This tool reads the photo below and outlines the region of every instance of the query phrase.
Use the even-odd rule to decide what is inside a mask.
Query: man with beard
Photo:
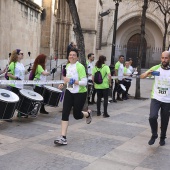
[[[160,143],[159,141],[160,146],[166,145],[165,144],[166,133],[169,121],[170,109],[170,63],[169,65],[170,59],[170,52],[168,51],[164,51],[161,56],[161,64],[154,66],[144,73],[140,75],[140,78],[145,78],[149,76],[154,75],[155,77],[155,81],[154,81],[152,90],[151,95],[151,99],[150,110],[149,121],[151,129],[152,134],[151,138],[148,143],[149,145],[153,145],[158,137],[158,123],[157,121],[158,117],[158,113],[160,109],[161,125]]]

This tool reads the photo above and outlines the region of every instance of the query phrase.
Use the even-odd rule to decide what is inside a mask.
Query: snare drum
[[[12,118],[14,114],[15,109],[19,100],[19,97],[14,93],[8,90],[2,89],[0,89],[0,110],[1,108],[0,115],[0,119],[4,119],[3,120]]]
[[[49,86],[43,86],[44,88],[42,96],[44,97],[44,104],[52,107],[57,107],[59,102],[62,91],[56,88]]]
[[[37,115],[38,112],[40,108],[43,101],[43,97],[39,94],[35,92],[30,90],[22,89],[21,91],[20,89],[19,95],[20,99],[19,103],[17,107],[17,110],[21,113],[25,115]]]
[[[118,89],[117,87],[117,92],[118,94],[122,94],[126,92],[126,88],[123,84],[119,84]]]

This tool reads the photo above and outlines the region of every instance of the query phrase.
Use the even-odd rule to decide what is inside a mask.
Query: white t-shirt
[[[122,80],[123,78],[124,71],[124,67],[123,64],[118,61],[115,65],[115,69],[118,70],[118,77],[119,75],[118,80]]]
[[[88,78],[88,80],[92,80],[92,71],[94,67],[94,66],[93,62],[88,61],[87,64]],[[90,77],[89,75],[90,73]]]
[[[170,70],[165,70],[161,68],[161,65],[156,65],[149,69],[149,70],[158,71],[160,72],[160,76],[155,76],[155,80],[153,84],[152,92],[151,93],[151,98],[152,98],[165,103],[170,103]]]
[[[134,72],[134,68],[130,65],[128,69],[133,73]]]
[[[17,62],[15,66],[15,71],[14,72],[16,77],[20,78],[22,80],[26,79],[25,78],[25,68],[23,64],[19,62]],[[15,87],[21,89],[23,88],[23,84],[16,84]]]
[[[85,69],[83,65],[81,63],[77,62],[74,64],[68,64],[66,67],[67,72],[66,77],[71,78],[72,78],[79,81],[83,79],[86,80],[86,84],[87,83],[87,79]],[[72,93],[82,93],[87,91],[87,90],[85,86],[82,86],[74,84],[73,88],[69,88],[67,87],[68,90]]]

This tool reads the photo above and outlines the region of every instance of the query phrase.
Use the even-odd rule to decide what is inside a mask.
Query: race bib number
[[[167,96],[168,96],[168,88],[162,88],[158,87],[157,92],[157,94],[160,96],[164,96],[162,97]]]

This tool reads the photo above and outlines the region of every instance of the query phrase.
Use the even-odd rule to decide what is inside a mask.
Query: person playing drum
[[[122,94],[123,101],[124,100],[130,99],[128,97],[128,92],[131,85],[132,77],[132,73],[130,69],[129,61],[126,61],[125,63],[124,72],[124,76],[126,76],[128,77],[124,79],[123,84],[126,88],[126,92]]]
[[[61,136],[57,138],[54,142],[55,144],[66,145],[67,145],[67,140],[66,138],[68,125],[69,121],[69,116],[72,108],[73,106],[73,115],[75,119],[82,119],[84,116],[86,119],[86,124],[90,124],[92,119],[91,110],[86,111],[82,111],[84,105],[86,100],[87,93],[87,89],[86,87],[87,83],[87,79],[86,75],[85,68],[78,60],[79,55],[78,50],[73,48],[70,52],[69,55],[69,62],[66,66],[66,77],[64,77],[64,81],[67,86],[65,93],[63,104],[62,118],[61,125]],[[63,84],[61,84],[57,87],[61,89],[63,88]]]
[[[91,93],[90,92],[90,87],[93,86],[92,89],[92,94],[91,95],[89,94],[88,97],[88,104],[95,104],[96,103],[94,99],[95,99],[96,89],[95,91],[94,85],[92,79],[92,71],[94,67],[94,54],[93,53],[89,53],[88,56],[88,61],[86,62],[87,64],[88,80],[88,93]],[[91,102],[90,100],[91,97]]]
[[[32,69],[32,73],[34,76],[34,80],[40,80],[44,81],[46,80],[46,76],[50,75],[50,73],[46,71],[46,68],[47,56],[43,54],[41,54],[37,56],[34,62],[33,68]],[[43,92],[43,86],[41,85],[36,85],[34,89],[34,91],[40,94],[41,96]],[[40,113],[45,114],[49,114],[45,109],[44,105],[43,103],[40,109]]]
[[[7,75],[9,78],[9,80],[24,80],[25,76],[25,74],[26,74],[31,70],[30,66],[26,71],[24,66],[21,62],[21,59],[22,61],[24,55],[23,52],[19,49],[17,49],[13,51],[10,58],[9,66]],[[9,86],[11,91],[17,94],[17,95],[19,94],[19,90],[22,89],[23,89],[23,84],[10,84]],[[22,116],[23,117],[28,117],[24,115],[23,115],[19,113],[18,112],[18,117]]]

